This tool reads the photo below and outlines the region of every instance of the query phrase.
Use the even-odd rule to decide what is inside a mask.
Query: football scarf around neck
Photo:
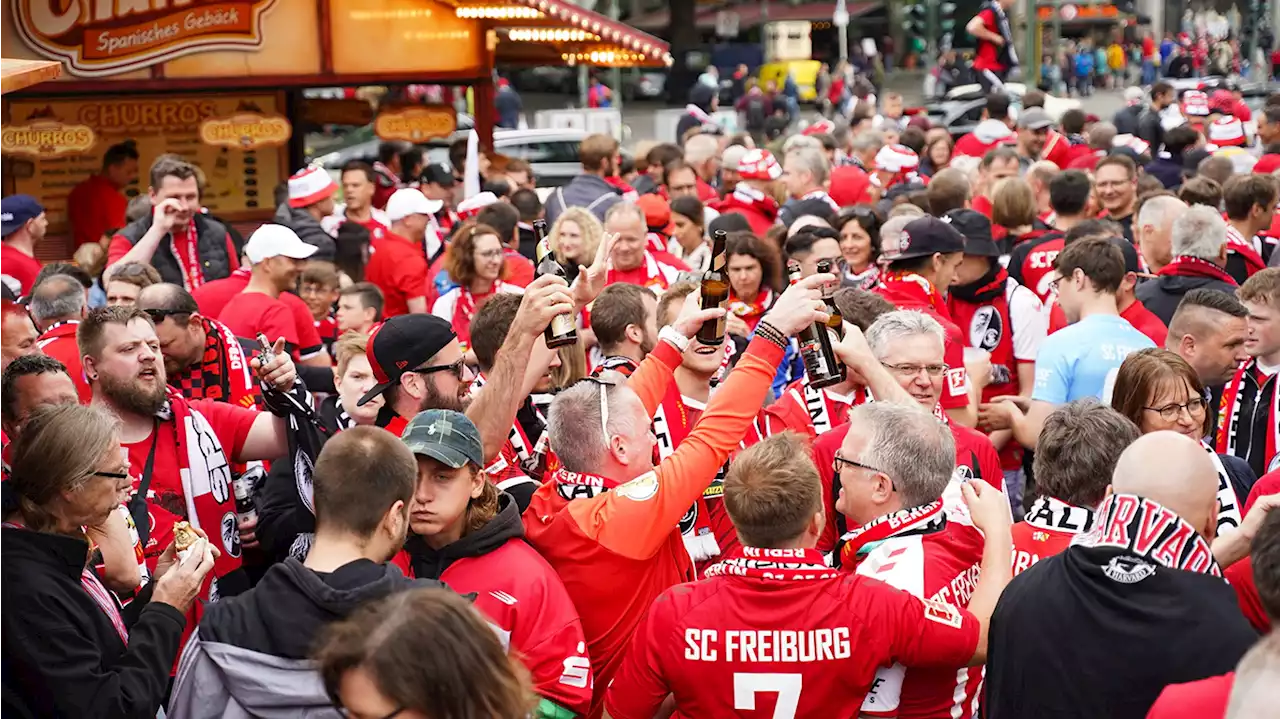
[[[989,0],[979,9],[990,9],[997,23],[998,30],[1004,42],[997,50],[1002,64],[1006,66],[1006,70],[1010,70],[1020,64],[1015,47],[1009,20],[1001,4],[995,0]]]
[[[1004,267],[998,262],[993,261],[987,272],[979,279],[969,284],[952,286],[949,290],[949,295],[953,298],[974,304],[981,304],[990,303],[1005,296],[1008,278],[1008,274]]]
[[[805,581],[838,577],[840,572],[825,565],[822,553],[814,549],[764,549],[752,547],[743,547],[735,555],[708,567],[704,572],[704,578],[720,576],[745,577],[750,579],[776,581]]]
[[[629,357],[621,355],[613,355],[605,358],[593,371],[592,376],[598,377],[603,371],[614,371],[619,373],[626,377],[630,377],[633,372],[638,368],[638,363]]]
[[[843,284],[846,286],[852,286],[859,289],[870,291],[880,282],[880,269],[876,264],[871,264],[866,269],[859,273],[855,273],[850,270],[846,270]]]
[[[1268,400],[1265,387],[1270,386],[1270,398],[1264,414],[1267,423],[1264,429],[1265,434],[1264,461],[1275,457],[1280,446],[1280,373],[1271,375],[1264,384],[1257,382],[1255,371],[1257,363],[1256,357],[1238,368],[1232,378],[1224,387],[1220,403],[1215,448],[1217,452],[1237,456],[1240,445],[1239,439],[1241,435],[1253,435],[1255,430],[1242,415],[1242,394],[1249,390],[1245,385],[1252,384],[1254,388],[1254,415],[1258,410],[1257,404]]]
[[[1242,235],[1235,227],[1228,224],[1226,233],[1228,249],[1242,258],[1246,265],[1249,277],[1266,268],[1266,263],[1262,258],[1258,250],[1250,240]]]
[[[728,199],[734,204],[748,208],[753,208],[771,222],[776,220],[780,210],[780,206],[775,199],[752,187],[745,182],[739,182]]]
[[[841,209],[839,205],[825,190],[819,189],[815,189],[798,198],[799,201],[814,200],[814,199],[824,201],[831,207],[833,211],[838,213]]]
[[[644,260],[641,270],[645,274],[641,286],[666,290],[670,284],[663,273],[656,258],[646,250],[644,254]],[[607,273],[606,285],[622,281],[619,277],[619,273],[624,271],[615,270],[614,266],[610,258]],[[625,272],[633,272],[634,270]]]
[[[546,430],[547,424],[544,414],[533,404],[532,398],[526,398],[518,409],[516,419],[509,433],[507,441],[493,462],[484,469],[495,482],[500,478],[510,474],[509,469],[516,468],[530,477],[541,477],[544,473],[549,452],[549,434]],[[471,393],[487,384],[487,378],[478,373],[469,388]]]
[[[184,396],[191,400],[206,399],[218,400],[244,407],[251,407],[255,401],[257,388],[242,345],[230,330],[223,324],[204,318],[202,322],[206,337],[203,352],[200,359],[171,378],[171,385],[177,386]]]
[[[1234,278],[1215,263],[1201,258],[1189,256],[1177,256],[1170,263],[1156,273],[1160,276],[1170,276],[1199,277],[1217,280],[1234,286],[1238,284]]]
[[[551,481],[559,494],[564,500],[569,501],[580,498],[591,498],[620,486],[621,482],[597,474],[575,472],[559,467],[551,473]]]
[[[1039,496],[1025,516],[1025,521],[1031,526],[1048,530],[1078,534],[1091,531],[1094,519],[1094,511],[1090,508],[1071,505],[1056,498],[1047,496]]]
[[[1207,442],[1202,441],[1202,445],[1208,453],[1218,477],[1217,499],[1218,501],[1217,534],[1221,536],[1224,532],[1237,530],[1242,521],[1241,499],[1237,497],[1232,483],[1219,454],[1214,447]]]
[[[1095,513],[1095,522],[1091,531],[1079,535],[1072,540],[1072,547],[1082,547],[1099,553],[1092,560],[1107,568],[1109,577],[1118,572],[1122,578],[1116,580],[1128,583],[1141,579],[1133,568],[1115,563],[1115,555],[1125,555],[1142,559],[1169,568],[1222,577],[1222,572],[1213,555],[1209,543],[1188,523],[1172,511],[1152,500],[1132,494],[1112,494],[1101,503]]]
[[[942,529],[947,525],[942,498],[924,505],[889,513],[845,534],[841,539],[843,545],[840,550],[840,566],[849,569],[855,568],[858,562],[882,542],[892,537],[932,533]]]
[[[731,289],[727,307],[729,312],[743,320],[752,332],[764,314],[773,305],[774,297],[772,289],[767,287],[761,287],[754,300],[746,302],[738,298]]]
[[[176,240],[176,230],[169,233],[169,248],[183,275],[183,285],[190,293],[205,283],[198,255],[198,238],[196,224],[193,216],[187,227],[187,251],[184,255],[178,251]]]
[[[949,316],[949,312],[944,297],[930,281],[915,273],[898,271],[887,271],[881,272],[880,283],[886,290],[922,297],[934,311]]]
[[[705,562],[719,555],[720,549],[710,522],[710,516],[706,501],[710,498],[720,502],[723,492],[722,478],[717,477],[680,520],[679,527],[687,551],[694,562]],[[657,439],[655,464],[659,464],[674,453],[693,428],[694,424],[677,386],[672,382],[653,417],[653,432]]]
[[[451,323],[459,343],[464,351],[470,346],[470,325],[479,305],[499,291],[502,282],[498,281],[493,284],[489,293],[477,297],[466,287],[460,285],[457,289],[459,294],[454,304]]]

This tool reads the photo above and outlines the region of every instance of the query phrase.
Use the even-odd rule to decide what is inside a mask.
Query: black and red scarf
[[[1212,262],[1202,258],[1184,255],[1176,257],[1167,265],[1156,273],[1160,276],[1171,276],[1205,278],[1221,281],[1233,286],[1238,284],[1235,279],[1222,268]]]
[[[1263,468],[1267,467],[1268,463],[1275,457],[1280,446],[1280,373],[1268,377],[1262,381],[1258,380],[1257,359],[1253,358],[1239,367],[1229,382],[1224,386],[1219,407],[1215,448],[1217,452],[1237,456],[1241,448],[1240,437],[1247,434],[1253,442],[1257,439],[1255,430],[1242,415],[1242,403],[1243,393],[1249,391],[1248,385],[1252,385],[1255,415],[1258,403],[1267,402],[1264,455]],[[1269,402],[1266,391],[1267,387],[1271,387]]]
[[[1132,562],[1115,562],[1115,556],[1122,555],[1169,568],[1222,577],[1222,572],[1215,559],[1209,543],[1188,523],[1172,511],[1150,499],[1130,494],[1112,494],[1102,501],[1096,510],[1092,529],[1073,538],[1071,546],[1097,551],[1094,561],[1108,568],[1108,575],[1117,581],[1131,583],[1140,579],[1140,568]]]
[[[994,261],[985,275],[972,283],[950,287],[948,295],[948,307],[953,320],[963,331],[967,331],[970,346],[990,352],[994,381],[984,389],[984,400],[994,396],[1017,393],[1016,359],[1014,354],[1012,324],[1007,292],[1009,276],[1004,267]]]
[[[510,477],[513,472],[518,472],[532,478],[541,478],[550,460],[549,435],[545,416],[534,404],[530,398],[526,398],[518,409],[516,419],[503,446],[495,460],[484,469],[495,483]],[[469,387],[472,392],[484,386],[488,381],[482,374],[478,374]]]
[[[259,390],[250,371],[248,360],[239,341],[225,325],[207,318],[200,318],[206,337],[202,355],[196,362],[168,379],[170,384],[178,389],[189,400],[207,399],[225,402],[243,407],[253,407]]]
[[[822,553],[814,549],[764,549],[752,547],[743,547],[730,557],[707,568],[704,572],[704,577],[729,576],[772,581],[805,581],[835,578],[840,572],[825,565]]]
[[[1266,268],[1266,263],[1250,238],[1246,238],[1234,227],[1228,224],[1226,233],[1227,243],[1229,251],[1240,256],[1246,265],[1248,277]]]
[[[879,544],[893,537],[935,533],[945,528],[947,522],[942,498],[924,505],[889,513],[846,533],[841,539],[843,545],[839,550],[840,567],[851,570]]]
[[[592,377],[599,377],[602,372],[607,371],[614,371],[619,373],[626,377],[630,377],[638,367],[638,363],[634,360],[628,357],[621,355],[614,355],[605,358],[592,372]]]

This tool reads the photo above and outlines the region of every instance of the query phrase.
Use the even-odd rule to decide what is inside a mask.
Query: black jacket
[[[1129,134],[1136,135],[1138,132],[1139,120],[1144,112],[1144,107],[1140,104],[1138,105],[1129,105],[1116,112],[1113,119],[1118,134]]]
[[[196,213],[193,218],[196,229],[197,244],[196,249],[204,281],[208,282],[228,277],[231,272],[231,259],[228,254],[228,230],[226,226],[204,214]],[[166,240],[162,240],[151,258],[150,264],[155,267],[164,282],[184,286],[184,274],[177,258],[173,255],[171,237],[166,234]],[[150,213],[119,230],[118,234],[128,239],[131,245],[136,245],[152,226],[152,217]]]
[[[1041,719],[1143,719],[1166,684],[1192,681],[1230,672],[1258,637],[1241,614],[1233,589],[1221,578],[1157,565],[1149,576],[1135,575],[1127,581],[1110,578],[1106,561],[1095,561],[1096,551],[1074,545],[1061,554],[1045,559],[1013,579],[1001,596],[991,621],[986,672],[986,719],[1034,718]]]
[[[1233,295],[1237,288],[1223,281],[1204,277],[1172,276],[1159,276],[1141,283],[1135,290],[1136,297],[1142,302],[1145,308],[1160,318],[1163,323],[1168,326],[1178,305],[1186,293],[1195,289],[1205,289],[1216,290]]]
[[[1150,144],[1152,154],[1158,153],[1162,148],[1163,143],[1164,131],[1159,112],[1156,108],[1148,107],[1138,119],[1137,136]]]
[[[504,492],[499,494],[499,512],[483,527],[438,550],[433,549],[419,536],[412,534],[404,546],[409,554],[414,575],[421,578],[438,579],[452,563],[465,558],[485,555],[504,545],[510,539],[523,537],[524,533],[520,513],[513,498]]]
[[[4,716],[124,718],[153,719],[166,699],[171,670],[178,655],[186,617],[171,605],[150,602],[151,584],[121,613],[130,632],[127,648],[107,615],[80,584],[88,548],[86,540],[41,532],[5,528],[0,548],[3,607],[2,627]]]

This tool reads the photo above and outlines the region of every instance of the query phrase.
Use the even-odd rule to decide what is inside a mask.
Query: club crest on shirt
[[[999,344],[1003,334],[1003,320],[1000,314],[993,306],[983,305],[976,310],[970,322],[969,329],[971,346],[990,352],[995,350]]]
[[[658,482],[656,474],[651,471],[641,476],[617,487],[614,491],[618,494],[634,501],[646,501],[656,496],[658,489]]]
[[[1136,557],[1123,555],[1114,557],[1102,569],[1104,573],[1113,580],[1123,584],[1135,584],[1155,574],[1156,566]]]
[[[222,517],[220,521],[220,533],[223,546],[231,557],[239,557],[241,547],[237,516],[232,512],[227,512]]]

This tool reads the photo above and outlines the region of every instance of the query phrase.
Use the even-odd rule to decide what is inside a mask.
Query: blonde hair
[[[815,515],[823,512],[821,480],[803,439],[794,431],[784,431],[744,450],[732,463],[724,483],[724,505],[743,545],[761,548],[780,548],[801,536]]]
[[[1032,225],[1036,215],[1036,201],[1030,186],[1021,178],[1012,177],[1003,179],[996,183],[991,196],[992,204],[992,220],[993,224],[1012,229]]]
[[[97,278],[102,274],[106,264],[106,252],[99,243],[87,243],[77,248],[73,256],[74,263],[81,267],[92,277]]]
[[[587,209],[580,207],[569,207],[562,212],[552,227],[549,234],[549,244],[559,262],[563,264],[572,261],[582,265],[589,265],[593,260],[603,236],[604,230],[603,226],[597,218]],[[582,256],[577,258],[566,258],[560,250],[558,240],[560,230],[565,222],[571,222],[577,225],[582,235],[583,246],[582,251]]]
[[[334,344],[334,350],[336,363],[335,368],[337,377],[341,378],[345,373],[350,361],[357,355],[366,355],[369,335],[353,330],[349,330],[341,335]]]
[[[13,445],[12,478],[8,481],[17,494],[23,518],[30,530],[47,531],[56,521],[50,506],[64,493],[77,491],[93,478],[99,463],[112,453],[119,451],[118,418],[100,407],[76,404],[63,404],[37,408],[31,414]]]

